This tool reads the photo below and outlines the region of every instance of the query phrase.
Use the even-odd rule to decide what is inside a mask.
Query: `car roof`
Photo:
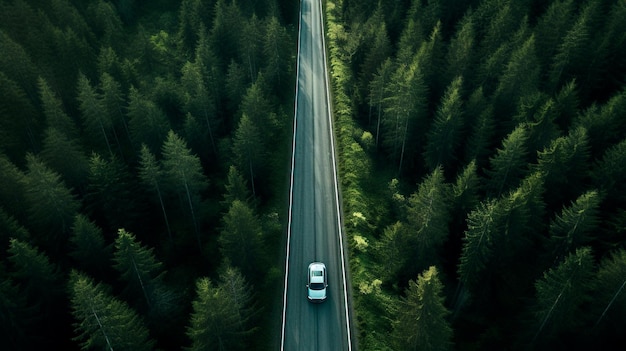
[[[309,264],[309,269],[310,271],[317,270],[321,270],[325,269],[325,267],[324,263],[318,262],[313,262]]]

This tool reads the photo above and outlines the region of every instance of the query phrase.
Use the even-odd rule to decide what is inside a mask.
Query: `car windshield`
[[[315,290],[320,290],[324,288],[324,284],[322,283],[312,283],[309,285],[310,289]]]

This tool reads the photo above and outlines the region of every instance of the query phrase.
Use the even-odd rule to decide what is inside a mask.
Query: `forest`
[[[403,0],[399,1],[327,0],[325,9],[335,125],[338,139],[344,222],[349,240],[353,298],[360,350],[550,350],[583,349],[622,350],[626,341],[626,185],[626,2],[619,0]]]
[[[297,50],[298,2],[278,0],[237,1],[225,0],[45,0],[0,0],[0,322],[3,350],[268,350],[271,343],[274,296],[261,291],[280,291],[282,242],[285,227]]]
[[[55,349],[76,350],[272,350],[277,286],[281,286],[295,83],[299,1],[279,0],[0,0],[0,332],[5,350]],[[626,2],[619,0],[324,0],[324,7],[344,224],[349,241],[350,273],[359,350],[499,350],[622,349],[626,338],[626,52]]]

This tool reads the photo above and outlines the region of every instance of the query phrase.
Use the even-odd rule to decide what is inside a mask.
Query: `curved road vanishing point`
[[[336,166],[329,97],[321,0],[300,0],[300,20],[293,144],[290,197],[282,313],[281,342],[280,351],[354,351],[353,329],[349,299],[349,283],[346,279],[347,260],[341,221]],[[307,300],[306,285],[307,265],[315,260],[326,263],[328,278],[328,298],[324,303],[314,304]]]

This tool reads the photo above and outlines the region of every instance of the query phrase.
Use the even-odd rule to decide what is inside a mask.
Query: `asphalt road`
[[[337,190],[336,167],[327,86],[326,59],[324,49],[321,0],[301,0],[296,105],[291,183],[289,231],[288,235],[281,335],[281,351],[304,351],[308,350],[325,351],[353,350],[352,324],[347,294],[345,244],[342,234]],[[320,304],[310,303],[306,297],[306,275],[308,264],[313,261],[320,261],[326,263],[328,275],[328,300]]]

